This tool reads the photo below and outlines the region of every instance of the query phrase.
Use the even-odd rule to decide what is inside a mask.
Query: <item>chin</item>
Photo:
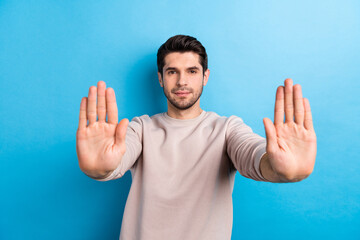
[[[186,110],[194,106],[196,102],[197,101],[191,102],[193,101],[188,101],[185,103],[181,104],[178,102],[174,101],[170,101],[171,105],[175,107],[177,109],[182,110]]]

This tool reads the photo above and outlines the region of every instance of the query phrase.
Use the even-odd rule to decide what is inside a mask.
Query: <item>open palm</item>
[[[285,79],[285,87],[281,86],[277,89],[275,106],[274,123],[268,118],[264,118],[264,122],[267,139],[267,152],[270,164],[275,172],[295,181],[306,178],[313,170],[315,162],[317,148],[316,139],[316,135],[313,126],[311,111],[309,101],[302,96],[301,86],[297,84],[293,86],[292,79]]]
[[[124,119],[118,124],[118,113],[115,94],[113,89],[111,88],[106,89],[106,83],[99,80],[97,88],[93,86],[89,88],[89,93],[88,98],[84,97],[81,102],[80,106],[79,125],[76,137],[76,147],[80,169],[86,173],[86,174],[95,178],[102,178],[114,170],[119,164],[126,150],[125,143],[125,138],[128,120]],[[108,116],[108,120],[106,122],[106,115]]]

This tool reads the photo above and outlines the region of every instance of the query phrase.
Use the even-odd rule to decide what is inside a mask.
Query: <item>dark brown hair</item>
[[[157,61],[158,73],[159,71],[162,77],[163,72],[163,68],[165,64],[165,60],[164,60],[167,54],[174,52],[193,52],[199,55],[200,63],[202,65],[203,69],[203,73],[207,70],[208,66],[208,60],[206,51],[203,45],[195,38],[190,36],[184,35],[177,35],[170,38],[163,44],[162,44],[158,50],[157,55]]]

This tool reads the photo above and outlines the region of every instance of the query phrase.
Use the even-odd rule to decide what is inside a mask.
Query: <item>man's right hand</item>
[[[118,111],[116,102],[115,91],[111,88],[106,88],[105,82],[99,81],[96,88],[94,85],[89,88],[89,93],[88,98],[86,97],[82,98],[80,106],[79,124],[76,137],[76,148],[80,169],[89,176],[95,178],[103,178],[109,175],[112,171],[116,169],[120,162],[126,150],[125,141],[126,132],[129,121],[126,119],[121,120],[118,124]],[[106,122],[106,116],[107,115],[108,119]]]

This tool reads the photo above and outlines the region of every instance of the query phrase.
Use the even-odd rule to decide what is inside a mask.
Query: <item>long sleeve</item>
[[[266,139],[254,133],[250,127],[245,124],[241,118],[234,116],[229,117],[229,121],[226,133],[227,152],[232,162],[241,175],[248,178],[258,181],[268,181],[261,175],[260,168],[260,162],[261,158],[266,151]]]
[[[101,181],[107,181],[117,179],[122,177],[127,171],[136,166],[136,162],[140,155],[142,151],[142,123],[139,117],[134,117],[129,124],[127,129],[125,142],[126,144],[126,151],[119,165],[110,175],[105,178],[101,179],[95,179]]]

